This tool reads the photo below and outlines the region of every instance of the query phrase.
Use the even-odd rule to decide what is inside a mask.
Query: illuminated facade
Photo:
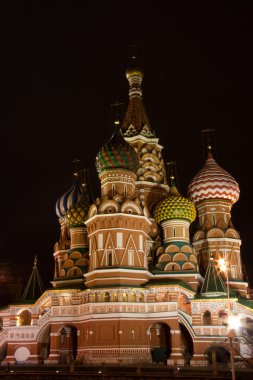
[[[65,363],[74,360],[82,363],[123,362],[131,363],[159,361],[171,364],[182,364],[190,358],[191,363],[207,363],[207,351],[214,346],[222,346],[227,336],[226,324],[228,311],[239,315],[243,323],[249,323],[253,318],[253,301],[248,299],[247,284],[244,280],[240,255],[241,240],[231,221],[231,207],[239,198],[239,187],[234,178],[219,166],[213,158],[210,145],[205,164],[189,185],[187,198],[180,196],[172,175],[167,179],[161,146],[152,129],[143,105],[141,84],[143,77],[143,71],[134,66],[125,73],[130,86],[128,108],[123,121],[116,120],[114,133],[107,143],[100,149],[96,158],[96,167],[101,184],[101,195],[93,202],[84,184],[80,183],[77,175],[73,186],[56,202],[56,211],[60,225],[60,237],[54,248],[55,269],[52,289],[45,291],[36,302],[11,305],[0,311],[2,325],[0,340],[3,363],[24,362]],[[219,272],[217,261],[221,258],[225,259],[228,264],[225,274]],[[190,226],[195,220],[194,235],[190,234]]]

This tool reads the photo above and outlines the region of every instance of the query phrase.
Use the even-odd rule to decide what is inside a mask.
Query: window
[[[217,321],[218,325],[225,325],[227,322],[227,315],[226,311],[222,310],[220,310],[218,314],[218,317]]]
[[[143,250],[143,235],[139,235],[139,248],[142,252]]]
[[[130,266],[134,265],[134,254],[133,250],[129,250],[128,253],[128,265],[132,265]]]
[[[232,278],[236,278],[237,273],[236,272],[236,265],[231,265],[231,276]]]
[[[215,216],[216,215],[212,214],[212,223],[214,227],[216,225],[216,221]]]
[[[107,266],[111,266],[113,265],[112,260],[112,251],[107,251],[106,254],[106,264]]]
[[[123,234],[120,232],[118,232],[117,235],[117,248],[122,248],[123,244]]]
[[[126,294],[125,291],[122,295],[122,300],[123,302],[127,302],[128,300],[127,292]]]
[[[103,234],[99,233],[98,236],[98,249],[102,249],[103,247]]]
[[[210,311],[205,311],[203,315],[203,325],[204,325],[208,326],[212,324],[211,318],[211,314]]]
[[[102,301],[105,302],[109,302],[110,300],[110,293],[108,292],[106,292],[102,294]]]
[[[176,237],[176,228],[173,228],[173,237]]]

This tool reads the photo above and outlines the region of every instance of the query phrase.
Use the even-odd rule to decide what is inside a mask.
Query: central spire
[[[125,137],[131,137],[136,135],[143,134],[147,137],[154,137],[151,131],[151,126],[147,115],[145,109],[142,99],[142,90],[141,85],[144,74],[138,63],[138,59],[137,54],[131,54],[131,60],[128,68],[126,71],[126,77],[129,83],[129,102],[127,110],[122,126],[122,130]]]

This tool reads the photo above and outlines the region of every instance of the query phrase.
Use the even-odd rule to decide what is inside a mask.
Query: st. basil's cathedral
[[[55,261],[52,287],[41,294],[36,300],[27,292],[19,304],[11,304],[0,310],[0,346],[2,363],[69,363],[74,360],[78,363],[142,363],[163,362],[169,365],[182,364],[186,361],[194,365],[207,363],[208,355],[214,348],[223,347],[231,328],[228,319],[237,317],[245,328],[253,325],[253,300],[249,299],[248,286],[243,274],[240,250],[241,242],[239,234],[232,224],[231,211],[233,204],[238,201],[240,190],[237,181],[218,164],[213,156],[211,144],[207,144],[205,162],[188,186],[188,199],[179,193],[173,172],[167,173],[163,157],[163,148],[151,127],[142,99],[142,87],[143,71],[134,65],[125,72],[129,85],[129,101],[126,113],[122,120],[115,120],[115,128],[107,143],[99,149],[95,164],[101,186],[101,195],[93,201],[86,183],[76,174],[72,187],[56,201],[56,213],[59,220],[60,237],[54,246],[53,256]],[[237,352],[251,358],[253,353],[243,342],[235,341]],[[33,277],[39,276],[36,261],[33,270]],[[226,265],[223,271],[219,264],[220,260]]]

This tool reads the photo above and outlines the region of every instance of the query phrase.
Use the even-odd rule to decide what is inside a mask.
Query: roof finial
[[[179,195],[179,192],[176,185],[177,176],[176,169],[176,162],[174,161],[170,161],[166,163],[167,167],[167,174],[170,180],[170,193],[174,195]]]
[[[131,58],[130,63],[127,70],[126,71],[126,76],[129,82],[130,87],[129,94],[130,98],[141,98],[142,96],[142,92],[141,85],[143,76],[143,72],[139,64],[139,54],[137,54],[137,50],[139,50],[139,46],[137,45],[132,45],[131,47],[130,45],[131,53]]]
[[[132,44],[134,45],[130,45],[131,61],[130,66],[135,66],[133,67],[139,66],[140,54],[140,46],[137,44]]]
[[[80,169],[81,160],[77,158],[73,160],[72,159],[73,169],[73,173],[75,178],[78,178],[78,176]]]
[[[86,178],[86,174],[88,170],[89,169],[83,168],[79,170],[79,172],[80,182],[83,189],[85,189],[87,184]]]
[[[170,161],[166,163],[167,167],[167,175],[169,178],[172,184],[172,181],[174,185],[175,176],[175,172],[176,162],[174,161]]]
[[[110,105],[111,115],[111,121],[114,130],[120,126],[122,122],[123,118],[124,111],[123,109],[124,103],[120,102],[116,102]]]
[[[204,141],[205,149],[207,149],[207,152],[208,158],[212,158],[212,151],[211,136],[213,135],[214,131],[214,129],[210,129],[208,128],[201,131],[202,132],[204,137]]]
[[[37,268],[37,261],[38,263],[37,255],[35,255],[34,262],[34,266],[33,267],[34,269]]]

